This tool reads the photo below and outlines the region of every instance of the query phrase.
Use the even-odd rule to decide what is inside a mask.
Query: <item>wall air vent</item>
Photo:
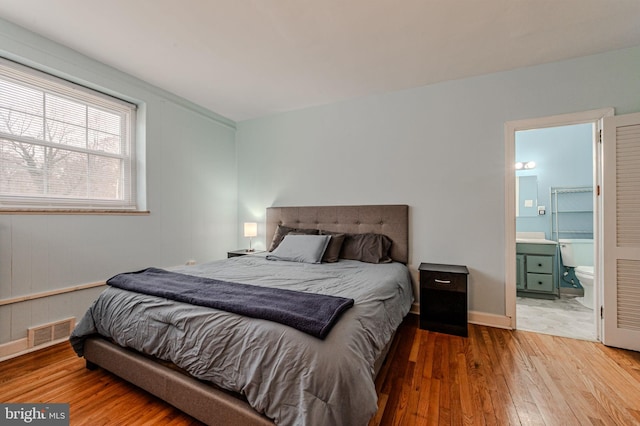
[[[70,318],[63,320],[54,322],[34,327],[28,329],[28,348],[36,347],[60,340],[69,337],[75,325],[75,318]]]

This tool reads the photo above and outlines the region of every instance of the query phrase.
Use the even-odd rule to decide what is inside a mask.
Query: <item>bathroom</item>
[[[593,186],[594,178],[594,127],[591,123],[518,131],[515,136],[516,168],[516,226],[517,290],[516,309],[517,329],[589,340],[596,340],[596,328],[594,310],[593,256],[594,202]]]

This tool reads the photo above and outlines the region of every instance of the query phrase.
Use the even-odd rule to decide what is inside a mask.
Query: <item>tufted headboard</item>
[[[290,207],[268,207],[266,215],[266,243],[268,248],[276,229],[279,224],[290,227],[299,228],[321,229],[334,232],[355,233],[375,233],[387,235],[393,241],[390,256],[395,261],[407,264],[409,259],[408,252],[408,236],[409,232],[408,219],[408,205],[361,205],[357,206],[312,206]]]

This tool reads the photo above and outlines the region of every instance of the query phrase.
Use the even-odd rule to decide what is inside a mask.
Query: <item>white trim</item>
[[[0,362],[33,352],[53,346],[62,343],[68,342],[69,338],[65,337],[48,343],[29,348],[27,338],[17,340],[0,345]]]
[[[32,300],[73,292],[90,289],[103,286],[106,286],[106,282],[97,282],[93,283],[84,284],[62,288],[36,293],[3,299],[0,299],[0,306],[5,306],[13,304],[26,302]]]
[[[481,312],[473,311],[469,311],[468,316],[468,322],[473,324],[498,328],[508,329],[512,329],[511,324],[511,318],[507,316],[498,315]]]
[[[6,343],[0,344],[0,361],[15,357],[24,353],[27,353],[28,349],[28,339],[27,337],[15,340]]]
[[[510,328],[516,329],[516,264],[515,197],[515,133],[519,131],[579,124],[592,123],[596,126],[596,132],[603,117],[614,116],[614,107],[566,114],[506,122],[504,126],[505,132],[505,204],[504,208],[505,214],[505,309],[506,317],[510,318]],[[598,247],[594,259],[596,270],[601,270],[599,247],[599,237],[601,232],[599,220],[595,220],[597,230],[594,228],[594,247]],[[598,168],[594,168],[594,173],[597,185],[601,184],[601,175],[597,172]],[[597,149],[594,154],[599,158],[594,159],[598,164],[602,161]],[[600,336],[600,326],[598,326],[598,336]],[[599,290],[593,289],[597,295]],[[599,215],[599,210],[593,213]]]

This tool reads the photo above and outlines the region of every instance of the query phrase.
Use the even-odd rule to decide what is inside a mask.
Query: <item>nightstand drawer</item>
[[[553,275],[548,274],[527,273],[527,289],[535,291],[543,291],[548,292],[554,290],[553,281]]]
[[[549,256],[542,256],[528,255],[526,259],[526,268],[528,273],[552,274],[553,270],[553,257]]]
[[[420,284],[421,288],[462,292],[466,292],[467,280],[467,275],[457,273],[435,272],[430,271],[426,272],[423,271],[420,275]]]

